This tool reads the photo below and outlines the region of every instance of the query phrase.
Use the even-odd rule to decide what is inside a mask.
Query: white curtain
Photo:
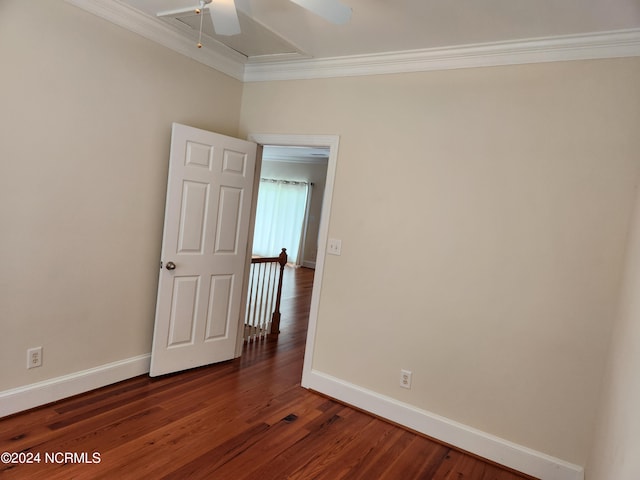
[[[305,222],[309,183],[283,180],[261,179],[258,194],[254,239],[252,254],[267,257],[277,256],[283,247],[287,249],[288,263],[299,264],[299,255],[302,241]]]

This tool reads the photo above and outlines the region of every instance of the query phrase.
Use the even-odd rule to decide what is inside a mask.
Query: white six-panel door
[[[256,144],[179,124],[173,124],[169,172],[162,250],[162,267],[160,272],[150,375],[155,376],[234,358],[240,315],[244,312],[241,303],[246,257],[256,152]]]

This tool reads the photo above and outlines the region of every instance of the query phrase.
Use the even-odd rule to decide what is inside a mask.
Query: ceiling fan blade
[[[240,26],[234,2],[233,0],[213,0],[208,6],[215,33],[219,35],[223,35],[227,36],[234,35],[241,33]]]
[[[294,3],[308,10],[317,15],[322,17],[332,23],[337,24],[345,24],[351,19],[352,9],[338,0],[290,0]]]

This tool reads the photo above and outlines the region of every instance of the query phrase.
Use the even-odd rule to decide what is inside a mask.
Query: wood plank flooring
[[[20,414],[0,419],[0,452],[20,452],[22,460],[39,458],[39,463],[23,464],[0,463],[0,478],[4,480],[111,479],[179,480],[190,479],[257,480],[296,479],[337,479],[518,480],[531,478],[491,464],[301,388],[300,381],[313,274],[310,269],[287,269],[283,295],[281,333],[279,337],[246,345],[244,355],[239,359],[155,379],[142,376]]]

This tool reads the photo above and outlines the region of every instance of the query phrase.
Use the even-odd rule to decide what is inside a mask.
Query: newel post
[[[279,334],[280,332],[279,328],[281,315],[280,312],[280,306],[282,287],[284,269],[287,262],[286,248],[282,248],[282,250],[278,258],[278,262],[280,265],[280,270],[277,291],[275,310],[272,315],[272,320],[269,334]]]

